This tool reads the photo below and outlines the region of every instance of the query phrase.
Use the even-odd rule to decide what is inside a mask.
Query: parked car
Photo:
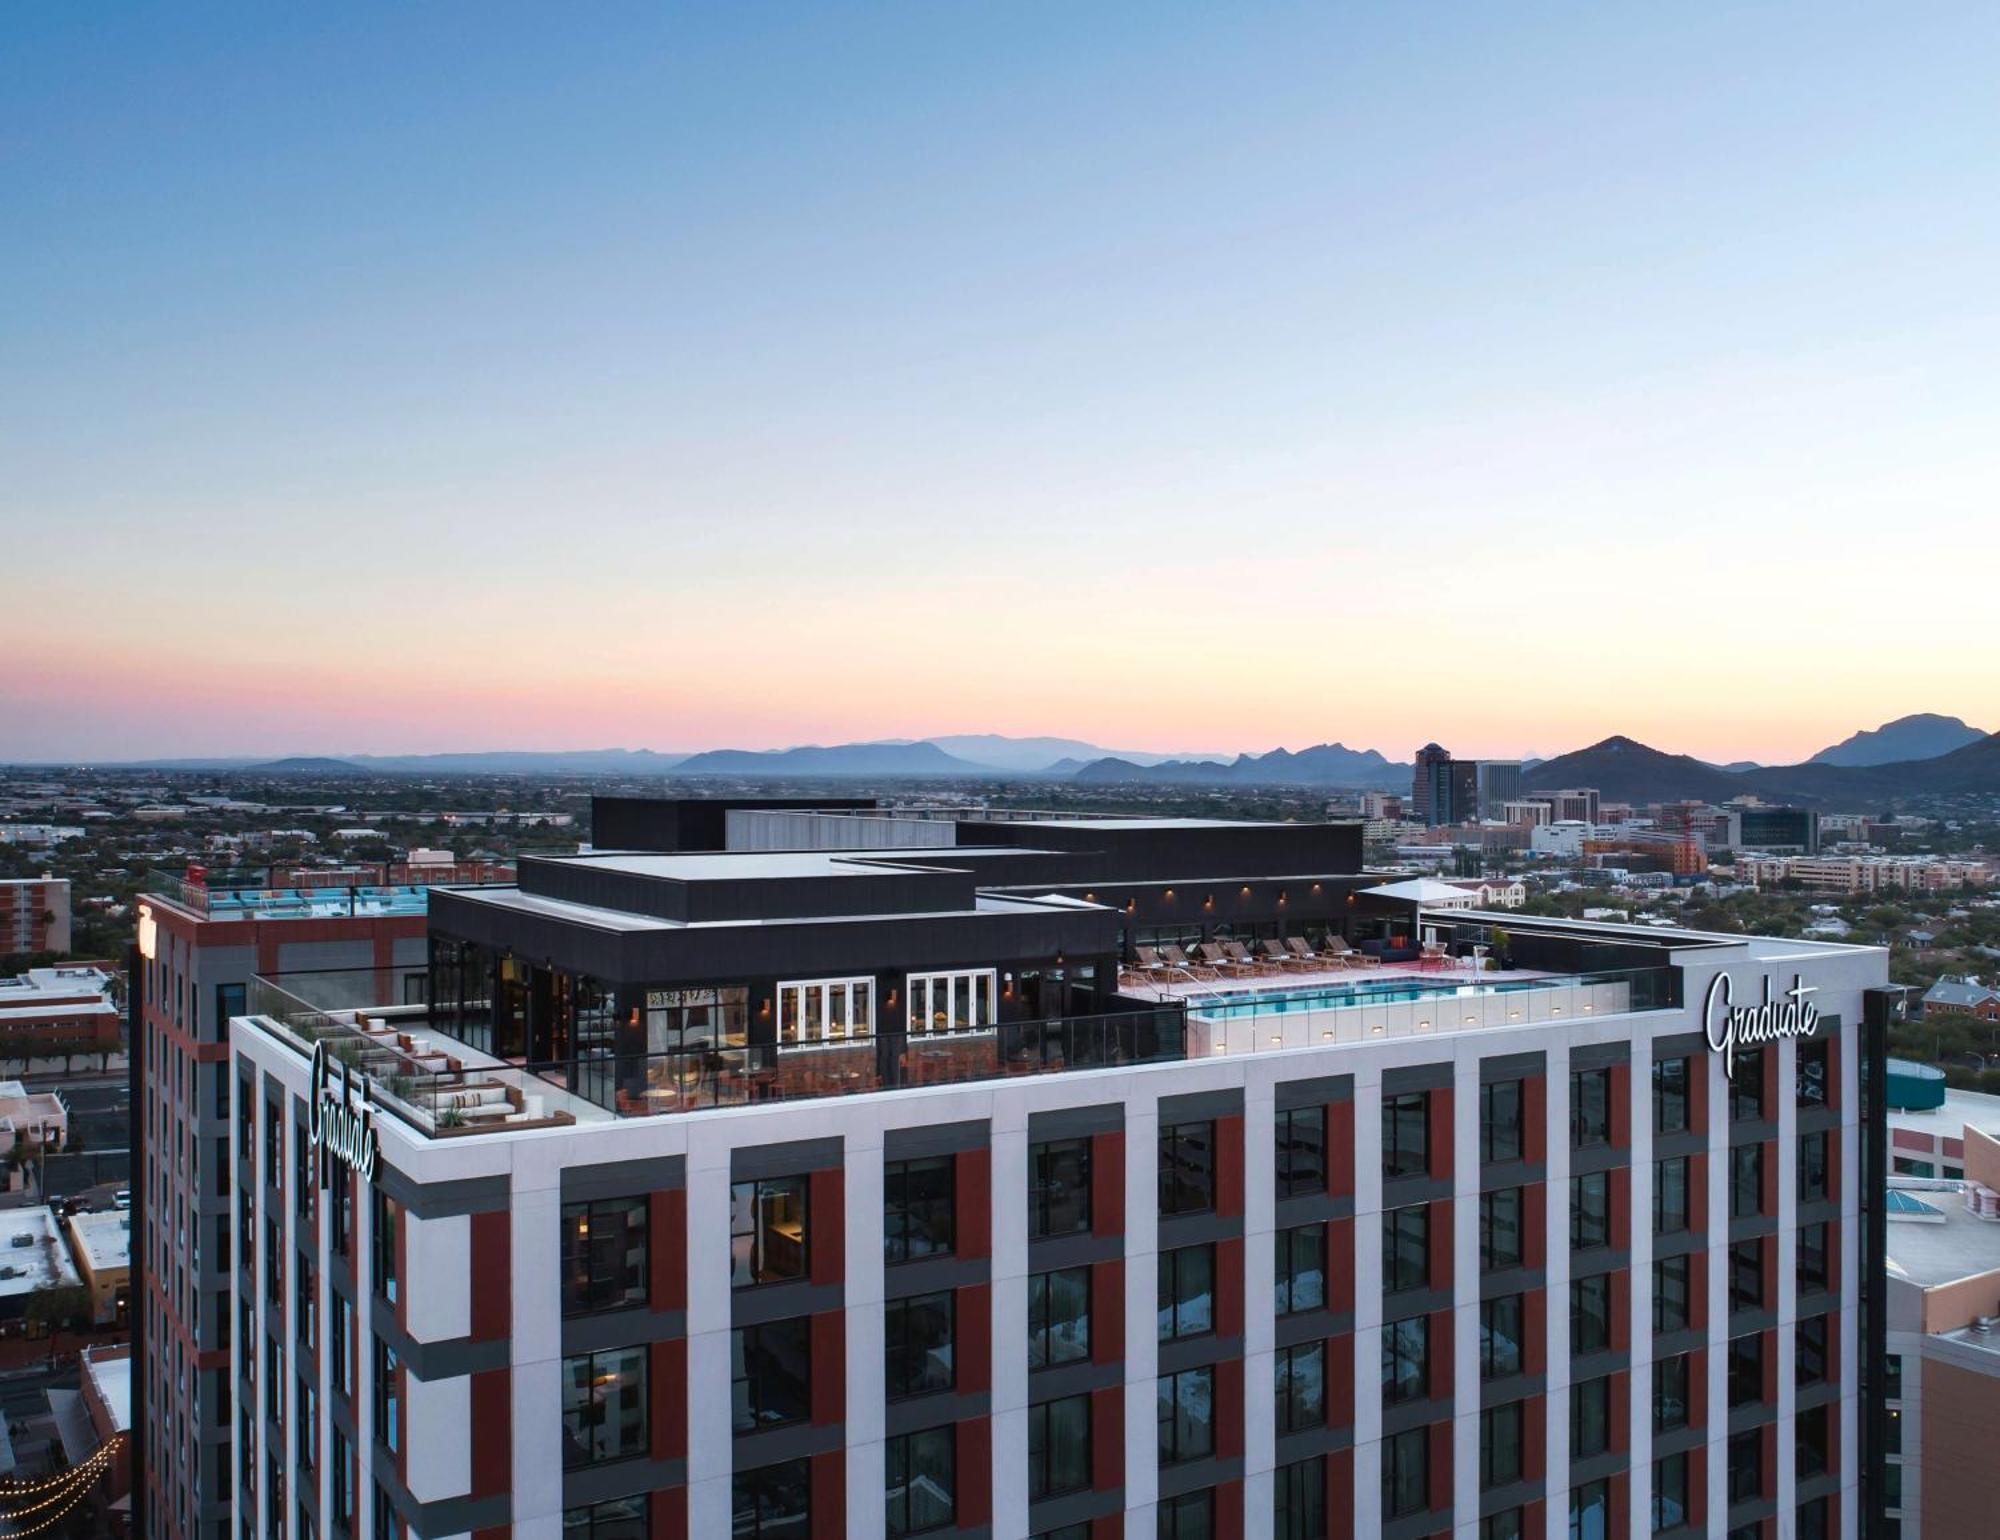
[[[129,1210],[132,1202],[130,1189],[120,1189],[113,1193],[113,1201],[116,1208],[120,1210]]]

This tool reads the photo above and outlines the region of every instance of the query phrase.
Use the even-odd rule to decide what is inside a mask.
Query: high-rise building
[[[1481,819],[1494,820],[1504,819],[1506,805],[1521,798],[1523,768],[1520,761],[1482,760],[1477,763],[1478,815]]]
[[[241,1405],[229,1368],[234,1318],[229,1285],[235,1254],[256,1241],[244,1221],[256,1198],[234,1186],[229,1152],[234,1115],[228,1023],[253,1008],[253,980],[261,973],[311,974],[329,992],[347,991],[355,1001],[383,999],[382,990],[421,986],[426,944],[427,875],[458,882],[512,873],[475,867],[380,871],[372,884],[278,889],[210,874],[195,882],[158,873],[138,903],[138,940],[133,977],[133,1264],[141,1282],[135,1293],[134,1435],[141,1452],[134,1507],[144,1511],[143,1535],[184,1540],[228,1540],[235,1532],[233,1431],[256,1412]]]
[[[1857,1024],[1887,965],[1879,949],[1522,919],[1370,893],[1351,828],[1088,819],[958,822],[948,847],[608,853],[521,861],[518,885],[433,894],[424,961],[378,969],[376,1003],[308,975],[266,977],[232,1030],[227,1159],[240,1239],[225,1271],[240,1533],[583,1536],[1300,1535],[1857,1533]],[[1180,986],[1146,960],[1169,937],[1294,954]]]
[[[1448,821],[1433,815],[1446,772],[1441,768],[1450,765],[1450,753],[1433,741],[1419,749],[1415,754],[1411,807],[1412,818],[1429,826]]]
[[[0,879],[0,956],[47,952],[64,953],[70,951],[72,930],[71,881],[47,875],[40,878]]]

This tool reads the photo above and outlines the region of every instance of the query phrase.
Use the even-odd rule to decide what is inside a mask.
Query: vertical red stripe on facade
[[[1613,1148],[1628,1148],[1631,1141],[1631,1069],[1629,1063],[1611,1065],[1609,1076],[1609,1125],[1610,1142]]]
[[[991,1255],[991,1152],[988,1148],[959,1152],[954,1160],[955,1250],[960,1257],[970,1259],[984,1258]]]
[[[477,1341],[497,1340],[511,1333],[511,1297],[510,1214],[505,1210],[473,1214],[470,1222],[471,1337]]]
[[[1352,1313],[1355,1307],[1355,1219],[1349,1217],[1329,1221],[1327,1228],[1329,1283],[1329,1308],[1336,1313]]]
[[[1125,1173],[1126,1135],[1120,1130],[1093,1135],[1091,1141],[1091,1177],[1092,1233],[1099,1236],[1123,1235],[1125,1225]]]
[[[1608,1437],[1611,1450],[1630,1450],[1630,1371],[1620,1371],[1610,1376]]]
[[[1610,1346],[1613,1351],[1627,1351],[1630,1347],[1631,1330],[1630,1315],[1631,1275],[1628,1268],[1610,1274]]]
[[[1522,1247],[1523,1265],[1529,1268],[1541,1268],[1547,1265],[1547,1189],[1544,1183],[1534,1183],[1523,1188],[1522,1215],[1523,1230]]]
[[[1349,1099],[1328,1104],[1326,1112],[1329,1193],[1333,1196],[1353,1196],[1355,1189],[1355,1114],[1353,1102]]]
[[[1244,1494],[1242,1481],[1231,1481],[1218,1484],[1214,1489],[1215,1534],[1218,1540],[1241,1540],[1244,1535]]]
[[[1528,1480],[1546,1480],[1546,1410],[1544,1396],[1535,1396],[1525,1399],[1522,1414],[1522,1476]],[[1534,1533],[1531,1529],[1523,1533]]]
[[[1244,1329],[1245,1295],[1245,1243],[1241,1236],[1225,1238],[1216,1244],[1216,1327],[1218,1334],[1225,1337],[1240,1336]]]
[[[1453,1393],[1454,1349],[1453,1312],[1447,1309],[1430,1314],[1429,1318],[1428,1375],[1427,1393],[1434,1399],[1449,1399]]]
[[[1687,1196],[1690,1230],[1697,1233],[1706,1233],[1708,1229],[1708,1181],[1709,1159],[1707,1153],[1696,1153],[1689,1158]]]
[[[654,1311],[685,1310],[687,1293],[686,1193],[684,1189],[662,1189],[650,1193],[648,1203],[651,1234],[656,1239],[650,1250],[649,1298]]]
[[[1708,1407],[1706,1349],[1694,1349],[1688,1355],[1688,1378],[1689,1388],[1687,1411],[1688,1425],[1693,1428],[1706,1425]]]
[[[992,1356],[991,1319],[991,1284],[981,1283],[960,1288],[954,1294],[955,1319],[957,1388],[960,1393],[984,1392],[990,1389]]]
[[[1547,1292],[1544,1288],[1528,1292],[1524,1299],[1523,1363],[1525,1372],[1532,1374],[1545,1372],[1547,1361]]]
[[[1092,1265],[1090,1278],[1092,1331],[1091,1358],[1095,1363],[1115,1363],[1123,1360],[1125,1288],[1123,1259],[1113,1259]]]
[[[1124,1484],[1124,1435],[1123,1386],[1112,1386],[1091,1392],[1092,1457],[1092,1487],[1099,1491],[1116,1489]]]
[[[1452,1177],[1454,1148],[1453,1123],[1454,1092],[1449,1086],[1432,1089],[1427,1099],[1427,1134],[1429,1175],[1439,1180]]]
[[[991,1521],[991,1427],[989,1418],[983,1416],[962,1420],[956,1426],[956,1517],[959,1528],[983,1528]]]
[[[1696,1054],[1689,1057],[1688,1091],[1689,1103],[1689,1127],[1692,1132],[1703,1133],[1707,1131],[1709,1122],[1707,1079],[1714,1072],[1713,1055]]]
[[[1427,1206],[1428,1232],[1428,1284],[1434,1290],[1448,1290],[1452,1287],[1454,1252],[1452,1228],[1453,1201],[1449,1199],[1435,1200]]]
[[[1427,1428],[1427,1476],[1430,1510],[1449,1510],[1453,1497],[1452,1424],[1449,1420],[1430,1424]],[[1607,1533],[1618,1533],[1615,1528]]]
[[[1618,1535],[1630,1532],[1628,1519],[1631,1479],[1629,1470],[1622,1470],[1610,1475],[1608,1482],[1608,1505],[1606,1535]]]
[[[500,1368],[475,1372],[471,1377],[471,1496],[479,1499],[511,1491],[511,1369]]]
[[[1778,1212],[1778,1161],[1775,1141],[1765,1141],[1761,1143],[1759,1213],[1765,1216],[1775,1216]]]
[[[844,1171],[838,1167],[813,1171],[809,1177],[809,1269],[811,1282],[822,1285],[841,1283],[844,1279]]]
[[[1628,1249],[1631,1244],[1631,1172],[1629,1167],[1617,1167],[1609,1173],[1608,1190],[1610,1245],[1618,1249]]]
[[[1686,1458],[1688,1498],[1688,1523],[1693,1532],[1701,1532],[1707,1516],[1707,1480],[1706,1473],[1707,1455],[1706,1446],[1699,1444],[1687,1451]]]
[[[689,1540],[687,1504],[687,1489],[683,1486],[657,1489],[652,1495],[650,1540]]]
[[[1233,1357],[1217,1364],[1215,1368],[1215,1386],[1216,1454],[1222,1458],[1240,1457],[1244,1448],[1244,1363],[1241,1357]]]
[[[1215,1120],[1216,1212],[1220,1217],[1242,1215],[1244,1207],[1244,1118],[1238,1114],[1219,1118]]]
[[[687,1451],[687,1410],[688,1404],[687,1341],[676,1338],[653,1343],[650,1352],[650,1394],[651,1456],[655,1459],[685,1458]]]
[[[1354,1422],[1356,1409],[1354,1384],[1355,1340],[1352,1333],[1342,1333],[1327,1340],[1325,1346],[1327,1369],[1327,1415],[1329,1424],[1336,1427],[1351,1426]]]
[[[845,1491],[845,1456],[843,1451],[836,1450],[810,1456],[810,1510],[811,1530],[814,1540],[843,1540],[846,1534]]]
[[[810,1317],[809,1337],[811,1361],[811,1422],[817,1426],[836,1424],[844,1420],[845,1392],[845,1347],[844,1314],[840,1310],[816,1313]]]

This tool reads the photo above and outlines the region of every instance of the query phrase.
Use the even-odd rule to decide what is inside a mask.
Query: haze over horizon
[[[1343,741],[1401,759],[1433,737],[1462,754],[1564,753],[1615,733],[1715,761],[1795,762],[1857,730],[1944,702],[1979,727],[2000,726],[1990,595],[2000,591],[2000,299],[1999,10],[1955,3],[1925,9],[1251,6],[885,4],[690,8],[354,5],[338,13],[26,6],[0,18],[0,537],[0,761],[634,746],[762,748],[950,732],[1057,733],[1148,751]]]

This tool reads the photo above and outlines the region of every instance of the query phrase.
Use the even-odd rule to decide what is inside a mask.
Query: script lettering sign
[[[1817,988],[1805,985],[1801,975],[1795,974],[1793,985],[1774,1000],[1770,975],[1763,976],[1761,1000],[1756,1004],[1736,1005],[1733,995],[1734,988],[1730,973],[1720,972],[1711,981],[1704,1006],[1704,1031],[1710,1049],[1723,1055],[1726,1077],[1732,1077],[1738,1047],[1753,1047],[1791,1037],[1815,1036],[1820,1018],[1819,1010],[1808,998]]]
[[[366,1104],[357,1109],[352,1103],[350,1078],[347,1064],[341,1063],[336,1076],[325,1041],[316,1042],[310,1071],[309,1110],[309,1140],[313,1147],[345,1164],[367,1182],[375,1176],[379,1143],[371,1109]]]

